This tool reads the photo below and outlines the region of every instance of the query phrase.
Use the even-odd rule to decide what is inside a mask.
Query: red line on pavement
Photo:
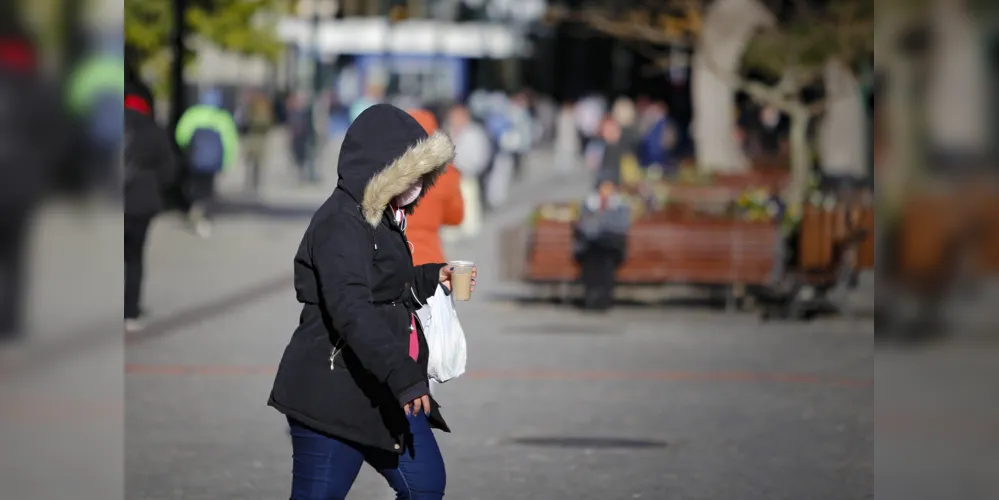
[[[89,418],[95,420],[124,421],[124,402],[120,400],[116,401],[92,400],[69,400],[43,397],[31,398],[15,396],[0,404],[0,424],[15,422],[21,422],[41,425],[52,421],[77,420],[85,420]]]
[[[838,387],[861,388],[873,388],[873,382],[867,379],[791,373],[741,372],[625,371],[566,371],[544,370],[473,370],[465,374],[466,378],[480,380],[549,380],[572,381],[610,381],[614,380],[676,382],[680,381],[711,382],[776,383],[805,385],[821,385]],[[142,375],[246,376],[251,375],[274,375],[277,367],[264,365],[163,365],[127,364],[125,370],[127,374]]]

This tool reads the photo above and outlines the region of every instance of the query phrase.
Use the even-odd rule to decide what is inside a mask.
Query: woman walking
[[[295,258],[296,297],[303,305],[300,323],[284,353],[268,404],[289,417],[294,458],[291,500],[344,500],[365,461],[383,475],[400,499],[442,499],[445,486],[444,463],[431,428],[449,430],[429,392],[427,373],[428,346],[413,312],[443,284],[450,289],[451,270],[443,263],[414,266],[405,234],[406,216],[454,157],[454,146],[444,133],[429,135],[411,115],[390,105],[378,104],[361,113],[347,131],[338,161],[338,187],[314,215]]]

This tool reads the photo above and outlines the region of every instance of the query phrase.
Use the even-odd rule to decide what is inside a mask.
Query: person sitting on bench
[[[613,290],[615,283],[615,271],[625,261],[627,232],[630,226],[630,209],[623,199],[617,192],[617,184],[608,176],[603,176],[599,181],[596,192],[587,197],[582,204],[580,218],[574,230],[574,256],[581,269],[581,277],[585,292],[583,306],[588,309],[607,310],[613,303]]]

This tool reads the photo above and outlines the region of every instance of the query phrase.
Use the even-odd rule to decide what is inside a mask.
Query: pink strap
[[[409,353],[410,357],[414,360],[418,360],[419,350],[419,345],[417,333],[415,315],[411,314],[411,329],[409,347]]]
[[[419,344],[416,327],[416,319],[414,314],[411,314],[411,321],[409,343],[409,356],[414,360],[418,360],[419,350]],[[405,218],[405,210],[393,208],[394,216],[397,224],[401,226],[403,225]]]

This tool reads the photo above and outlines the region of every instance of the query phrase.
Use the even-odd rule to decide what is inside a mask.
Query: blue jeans
[[[444,462],[434,435],[425,414],[409,417],[413,445],[400,456],[391,452],[346,441],[315,431],[292,419],[289,420],[293,449],[293,475],[291,500],[344,500],[365,461],[381,474],[395,491],[397,500],[438,500],[443,499],[446,481]]]

